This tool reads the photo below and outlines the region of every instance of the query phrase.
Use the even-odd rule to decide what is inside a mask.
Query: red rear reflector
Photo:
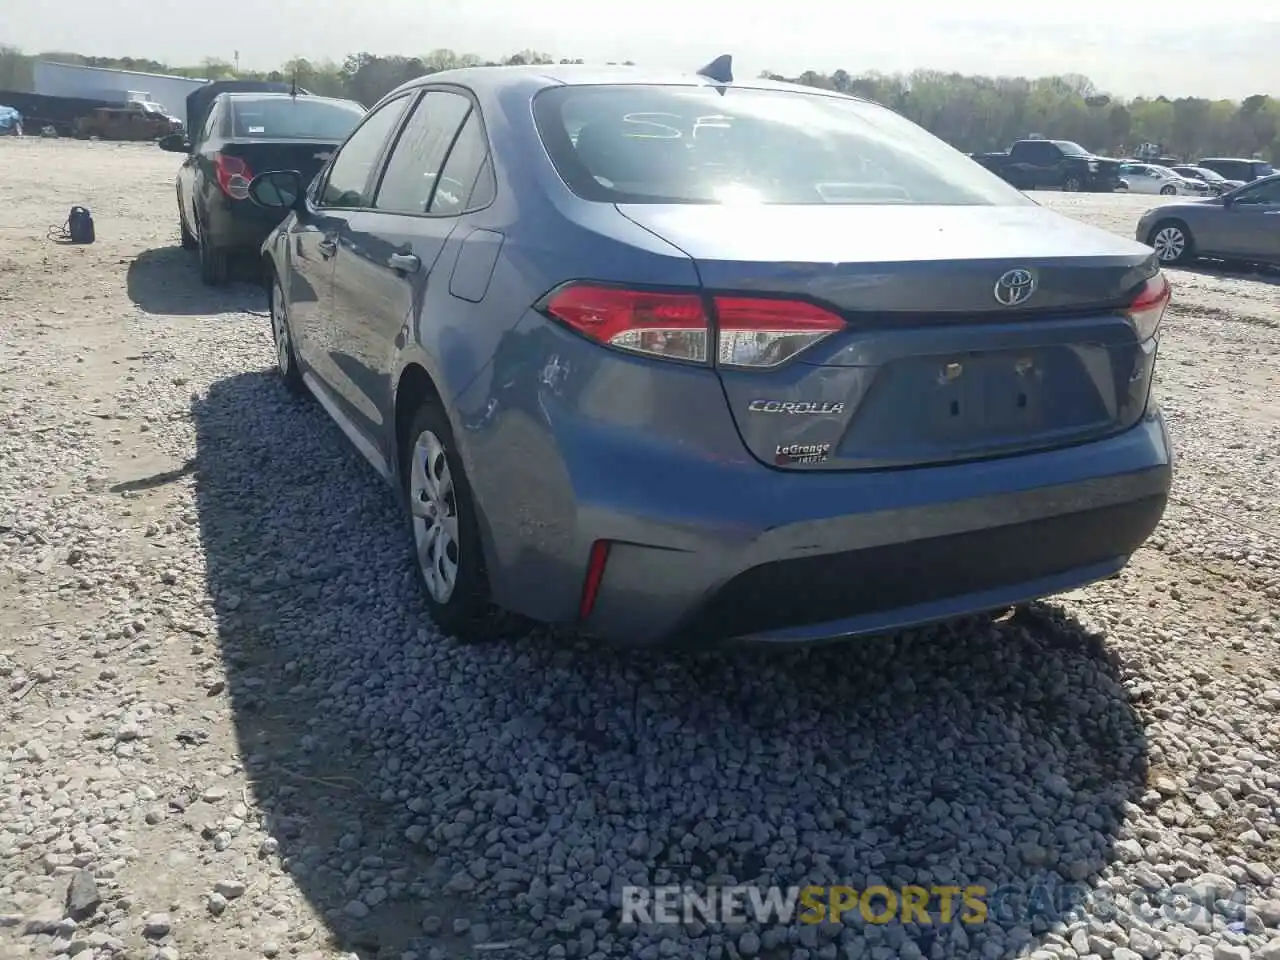
[[[213,156],[215,168],[215,175],[220,189],[228,196],[234,199],[246,199],[249,195],[249,184],[253,178],[253,174],[246,162],[239,158],[215,152]]]
[[[606,540],[600,540],[593,543],[590,553],[580,606],[579,618],[584,620],[592,613],[603,577],[608,557],[610,543]]]
[[[1171,299],[1171,287],[1163,273],[1158,273],[1147,280],[1125,313],[1133,325],[1140,341],[1144,342],[1157,332],[1166,309]]]
[[[623,289],[582,283],[565,286],[549,297],[544,311],[571,328],[604,345],[656,357],[706,363],[709,359],[710,325],[701,295],[689,293],[664,293]],[[839,316],[806,302],[780,299],[723,296],[714,298],[719,330],[716,357],[721,365],[767,367],[779,364],[846,325]]]

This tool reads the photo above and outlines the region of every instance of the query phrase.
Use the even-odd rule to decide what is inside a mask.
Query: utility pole
[[[234,60],[235,70],[237,74],[240,72],[240,59],[238,49],[234,53]]]

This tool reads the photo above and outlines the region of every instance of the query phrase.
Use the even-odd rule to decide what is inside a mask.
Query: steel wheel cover
[[[434,433],[428,430],[420,434],[413,449],[410,476],[410,504],[417,561],[428,592],[437,603],[448,603],[456,587],[459,558],[458,520],[454,485],[443,445]]]
[[[274,341],[275,341],[277,364],[281,375],[288,375],[291,367],[291,353],[286,308],[280,283],[278,279],[273,284],[271,303],[271,315]]]

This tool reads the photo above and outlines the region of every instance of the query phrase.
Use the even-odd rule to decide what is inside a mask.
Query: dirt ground
[[[0,139],[0,959],[56,955],[145,958],[566,956],[1005,957],[1017,956],[1280,959],[1280,274],[1172,269],[1175,296],[1162,341],[1158,388],[1179,456],[1173,501],[1159,531],[1119,579],[1053,599],[1031,623],[945,628],[859,644],[859,650],[698,655],[677,664],[529,638],[500,651],[458,647],[436,635],[413,600],[406,549],[388,494],[316,407],[288,399],[274,378],[265,296],[249,281],[210,291],[178,243],[173,156],[146,145]],[[841,861],[830,836],[874,832],[845,870],[865,876],[939,867],[943,848],[957,872],[1023,881],[1057,861],[1026,852],[1083,843],[1089,867],[1065,872],[1126,891],[1203,878],[1248,900],[1248,912],[1218,911],[1199,923],[1082,921],[945,936],[875,931],[870,941],[694,931],[632,933],[582,890],[606,890],[626,869],[659,883],[672,849],[740,814],[783,879],[792,854],[814,870]],[[1043,194],[1045,205],[1127,236],[1152,197]],[[930,811],[943,779],[961,785],[943,798],[937,838],[917,849],[888,825]],[[1049,782],[1005,828],[989,812],[1019,798],[981,785],[995,775]],[[74,203],[92,208],[98,242],[79,248],[50,239]],[[723,758],[741,748],[757,785],[732,793]],[[653,748],[617,733],[652,703]],[[983,730],[998,708],[1001,734],[933,746],[947,731]],[[648,764],[628,787],[631,754]],[[733,837],[708,845],[732,860]]]

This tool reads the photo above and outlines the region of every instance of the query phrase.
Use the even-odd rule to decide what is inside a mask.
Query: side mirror
[[[157,142],[158,147],[166,152],[185,153],[190,152],[190,144],[182,133],[173,133],[160,138]]]
[[[261,208],[277,211],[300,210],[304,208],[305,185],[299,172],[291,170],[266,171],[253,178],[248,189],[250,199]]]

